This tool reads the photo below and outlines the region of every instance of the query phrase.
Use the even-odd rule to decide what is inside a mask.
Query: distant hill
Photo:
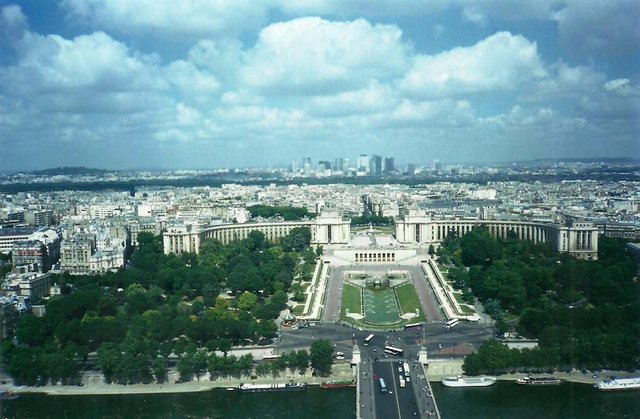
[[[51,168],[37,171],[29,172],[35,175],[55,176],[60,175],[98,175],[106,173],[111,171],[100,169],[81,167],[66,167],[62,166],[64,167]]]
[[[638,162],[638,159],[631,158],[625,157],[595,157],[593,158],[545,158],[523,161],[520,163],[528,163],[551,162],[561,162],[574,163],[578,162],[585,163],[630,163]]]

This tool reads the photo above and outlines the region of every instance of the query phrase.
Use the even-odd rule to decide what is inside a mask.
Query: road
[[[357,343],[361,351],[360,382],[360,409],[362,418],[370,419],[391,418],[408,418],[416,416],[426,417],[424,412],[433,410],[434,404],[426,389],[426,379],[420,366],[417,362],[418,352],[424,342],[429,358],[442,358],[461,357],[472,350],[476,350],[485,341],[495,335],[490,325],[462,323],[448,330],[443,327],[443,322],[436,322],[414,329],[391,332],[374,332],[375,338],[369,346],[364,346],[363,340],[370,332],[334,324],[320,324],[296,330],[283,330],[279,351],[289,351],[309,347],[315,339],[327,339],[333,343],[336,351],[344,352],[347,359],[352,359],[353,342]],[[406,361],[410,366],[410,381],[405,388],[400,388],[399,381],[398,361]],[[384,349],[385,343],[403,349],[404,353],[401,358],[385,357]],[[382,377],[392,393],[382,395],[378,382],[374,380],[374,373],[377,378]],[[423,334],[426,339],[422,340]]]

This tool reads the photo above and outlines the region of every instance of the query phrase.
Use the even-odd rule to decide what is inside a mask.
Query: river
[[[16,400],[2,401],[2,418],[83,418],[226,418],[231,419],[266,418],[309,419],[327,418],[336,419],[355,417],[355,391],[351,389],[323,390],[311,387],[307,392],[242,394],[218,389],[199,393],[142,395],[78,396],[52,396],[25,394]],[[640,391],[615,393],[601,393],[589,385],[566,383],[560,386],[538,387],[517,385],[512,382],[499,382],[493,386],[485,388],[446,388],[435,382],[433,388],[443,418],[518,418],[640,418]]]

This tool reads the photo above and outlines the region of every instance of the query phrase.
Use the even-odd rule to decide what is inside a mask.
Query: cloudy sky
[[[342,156],[353,160],[360,153],[394,156],[397,163],[462,162],[491,162],[553,157],[640,157],[640,3],[636,0],[379,0],[61,0],[0,1],[0,170],[36,169],[65,165],[111,168],[196,168],[278,166],[309,155],[315,161]]]

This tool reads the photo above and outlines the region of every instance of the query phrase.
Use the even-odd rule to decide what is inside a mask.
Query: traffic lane
[[[411,274],[413,284],[428,321],[439,321],[443,319],[439,305],[431,287],[421,268],[412,266],[406,268]]]
[[[324,306],[322,316],[323,320],[330,322],[337,322],[340,318],[339,312],[341,303],[343,270],[343,268],[336,267],[331,269],[327,283],[326,296],[324,300]],[[316,294],[316,298],[321,297]]]
[[[374,401],[375,384],[372,378],[373,375],[371,363],[365,360],[360,366],[359,387],[359,394],[360,412],[361,418],[365,419],[374,418],[374,414],[375,400]]]
[[[390,418],[407,418],[419,416],[419,408],[416,403],[416,398],[413,389],[412,381],[406,382],[405,387],[400,387],[400,375],[405,379],[404,370],[400,371],[399,366],[403,363],[400,361],[387,359],[386,361],[373,362],[373,369],[376,379],[382,377],[384,380],[389,392],[385,394],[381,393],[379,383],[376,383],[376,389],[375,393],[376,403],[376,413],[377,417]]]
[[[416,411],[424,417],[427,416],[425,412],[429,412],[435,410],[435,404],[432,393],[430,391],[426,376],[422,367],[419,363],[416,363],[412,373],[412,382],[415,384],[413,389],[416,403]]]
[[[419,415],[419,410],[416,406],[414,390],[414,384],[413,375],[409,374],[410,380],[406,381],[407,376],[406,375],[403,367],[402,372],[399,371],[397,362],[393,363],[396,373],[396,381],[398,388],[398,394],[397,398],[402,418],[407,418]],[[404,388],[400,388],[399,381],[401,374],[406,383]],[[413,362],[408,362],[410,369],[410,374]]]
[[[394,376],[395,375],[393,370],[392,363],[388,362],[373,362],[373,371],[378,380],[383,377],[388,390],[387,394],[381,392],[379,383],[376,383],[375,398],[375,409],[377,418],[388,418],[390,419],[399,418],[398,409],[396,399],[397,393],[394,389]]]

